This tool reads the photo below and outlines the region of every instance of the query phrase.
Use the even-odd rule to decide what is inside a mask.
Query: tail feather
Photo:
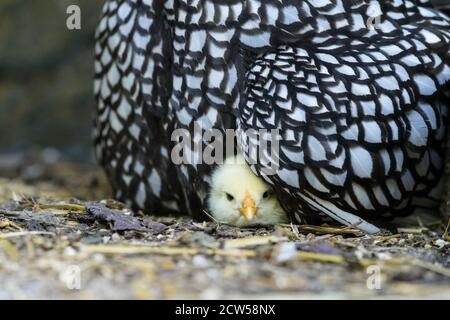
[[[304,199],[304,201],[309,205],[322,212],[337,221],[345,225],[349,226],[353,225],[362,231],[370,234],[374,234],[380,232],[380,229],[372,224],[355,215],[340,209],[330,202],[320,199],[309,193],[303,193],[299,195]]]

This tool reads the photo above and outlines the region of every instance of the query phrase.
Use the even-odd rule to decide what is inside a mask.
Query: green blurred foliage
[[[102,0],[0,0],[0,152],[23,151],[34,148],[55,147],[71,158],[83,160],[92,160],[92,149],[91,136],[93,112],[95,104],[92,91],[93,73],[93,52],[95,28],[100,16]],[[68,30],[66,26],[67,7],[74,4],[81,8],[81,30]]]

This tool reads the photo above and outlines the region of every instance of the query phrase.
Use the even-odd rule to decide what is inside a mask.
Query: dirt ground
[[[38,164],[34,162],[18,166],[16,160],[0,159],[0,193],[0,299],[54,299],[58,298],[67,299],[255,299],[342,298],[346,299],[387,298],[450,298],[450,240],[444,233],[446,223],[439,221],[432,225],[400,229],[399,233],[376,236],[363,235],[351,228],[324,226],[319,227],[286,225],[266,228],[260,227],[241,229],[209,222],[194,222],[188,217],[162,217],[134,215],[121,204],[111,200],[105,178],[98,168],[61,162]]]

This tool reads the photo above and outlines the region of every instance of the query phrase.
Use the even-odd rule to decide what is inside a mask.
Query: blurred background
[[[20,0],[0,0],[0,166],[6,162],[18,162],[20,157],[32,157],[44,150],[43,156],[50,159],[59,157],[80,162],[94,162],[91,135],[93,112],[95,104],[92,90],[93,68],[93,49],[95,28],[100,16],[103,0],[48,0],[42,1]],[[81,30],[67,30],[66,20],[69,16],[66,12],[68,6],[76,4],[81,8]]]

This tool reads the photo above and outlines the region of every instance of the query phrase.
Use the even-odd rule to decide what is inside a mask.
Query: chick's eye
[[[271,193],[270,192],[269,190],[265,191],[263,194],[263,198],[265,198],[265,199],[269,197]]]
[[[231,194],[227,193],[226,194],[227,200],[229,201],[233,201],[234,199],[234,198]]]

